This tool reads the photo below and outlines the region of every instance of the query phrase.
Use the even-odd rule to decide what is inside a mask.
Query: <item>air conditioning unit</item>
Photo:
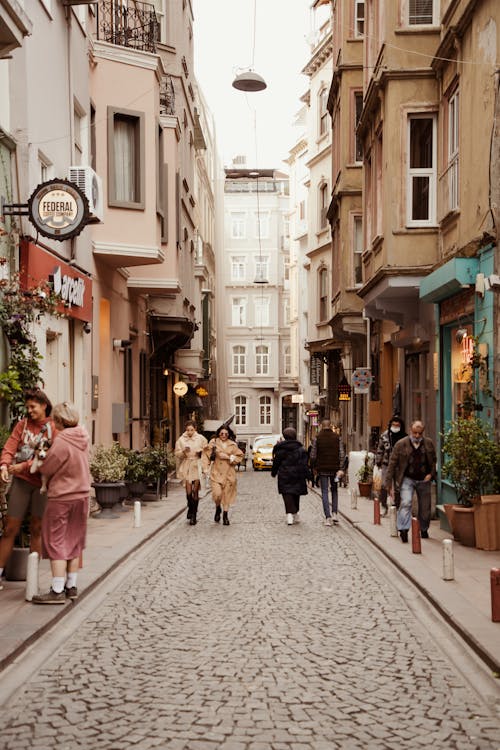
[[[91,224],[103,221],[103,195],[102,180],[90,166],[69,166],[68,179],[79,187],[88,199],[91,219]]]

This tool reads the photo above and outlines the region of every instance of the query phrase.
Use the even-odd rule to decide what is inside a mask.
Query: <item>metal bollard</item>
[[[450,580],[454,580],[454,562],[453,541],[449,539],[444,539],[442,543],[443,559],[443,573],[442,577],[444,581]]]
[[[395,505],[391,505],[389,508],[390,537],[398,537],[397,522],[397,509]]]
[[[420,525],[418,519],[412,516],[411,528],[412,553],[421,554],[421,548]]]
[[[379,498],[375,498],[373,502],[374,514],[373,524],[375,525],[379,525],[381,524],[380,513],[380,502]]]
[[[356,491],[353,487],[350,491],[351,499],[351,509],[355,510],[356,508],[357,510],[357,493]]]
[[[38,588],[39,556],[37,552],[31,552],[28,557],[26,581],[25,598],[26,601],[31,601],[34,595],[38,594]]]
[[[492,622],[500,622],[500,568],[494,568],[490,570],[491,593]]]
[[[134,528],[139,528],[141,525],[141,503],[139,500],[135,501],[134,502]]]

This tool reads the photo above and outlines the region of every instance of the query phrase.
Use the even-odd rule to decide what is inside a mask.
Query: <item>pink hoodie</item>
[[[89,436],[84,426],[78,426],[62,429],[57,435],[39,471],[48,479],[48,500],[72,500],[88,498],[90,493],[89,448]]]

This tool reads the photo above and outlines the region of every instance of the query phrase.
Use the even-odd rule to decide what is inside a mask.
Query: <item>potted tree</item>
[[[127,451],[127,465],[125,475],[125,480],[127,485],[129,497],[140,500],[147,490],[147,483],[148,477],[147,466],[145,462],[145,455],[143,451],[133,450]]]
[[[370,497],[373,480],[374,457],[372,453],[366,450],[363,463],[357,473],[359,495],[363,497]]]
[[[111,446],[98,445],[93,450],[90,463],[90,470],[94,481],[93,486],[95,490],[97,501],[102,510],[100,517],[116,518],[111,509],[120,501],[128,460],[127,455],[116,441]]]
[[[483,503],[483,496],[500,491],[500,448],[494,438],[488,425],[477,416],[459,417],[452,422],[443,436],[442,448],[444,456],[442,474],[454,487],[458,504],[444,506],[454,537],[466,546],[483,546],[482,540],[489,532],[489,525],[498,526],[498,538],[500,542],[500,496],[497,501],[498,515],[495,521],[492,517],[493,501]],[[485,505],[492,506],[486,510]]]

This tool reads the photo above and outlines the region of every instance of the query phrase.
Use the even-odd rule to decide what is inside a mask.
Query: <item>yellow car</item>
[[[262,436],[254,440],[252,455],[252,466],[255,471],[272,468],[273,458],[273,449],[277,442],[281,439],[281,435],[271,435],[267,436]]]

